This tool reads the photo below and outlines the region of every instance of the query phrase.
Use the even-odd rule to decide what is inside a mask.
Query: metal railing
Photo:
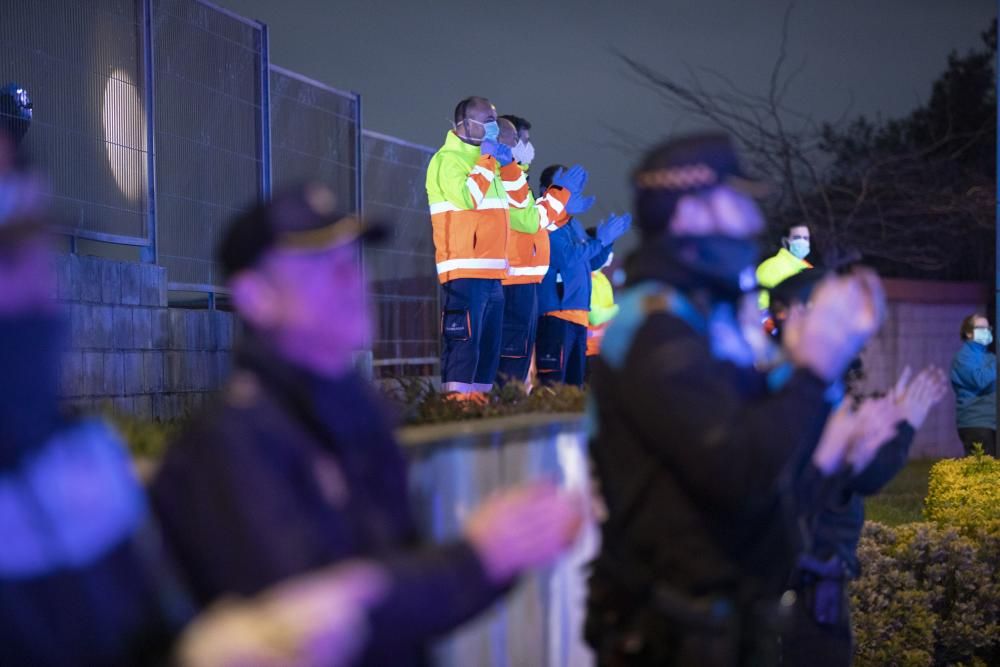
[[[388,222],[390,233],[383,244],[365,250],[365,266],[377,314],[378,330],[372,347],[375,377],[429,376],[437,374],[440,353],[439,324],[439,293],[425,184],[426,168],[434,149],[365,130],[363,138],[364,211],[369,218]]]

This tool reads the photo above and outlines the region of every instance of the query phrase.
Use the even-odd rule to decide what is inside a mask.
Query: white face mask
[[[523,165],[528,165],[532,163],[535,155],[535,151],[531,142],[524,142],[520,140],[516,144],[512,149],[512,155],[517,162]]]
[[[983,327],[978,327],[974,329],[973,336],[973,340],[981,345],[986,346],[990,345],[993,340],[992,332],[989,328]]]
[[[800,260],[804,260],[810,253],[811,249],[809,240],[797,238],[789,241],[789,249],[790,253]]]

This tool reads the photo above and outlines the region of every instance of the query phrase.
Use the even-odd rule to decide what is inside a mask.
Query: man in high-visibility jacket
[[[432,222],[438,277],[443,286],[442,305],[442,348],[441,369],[442,391],[469,395],[482,395],[491,390],[499,364],[504,300],[501,281],[508,277],[509,199],[528,190],[524,174],[513,158],[510,148],[500,143],[496,109],[487,98],[471,97],[459,102],[454,113],[454,128],[428,165],[426,185]],[[559,185],[572,192],[586,180],[584,173]]]
[[[591,295],[586,353],[589,361],[591,357],[598,355],[605,331],[613,318],[617,315],[619,308],[615,303],[612,283],[605,274],[603,270],[612,264],[614,256],[613,249],[604,264],[601,268],[591,273]],[[596,228],[591,228],[586,231],[591,238],[596,238]]]
[[[538,289],[539,310],[540,314],[536,344],[536,363],[540,382],[544,385],[565,384],[580,386],[584,383],[586,364],[586,334],[589,317],[591,286],[591,272],[602,266],[610,253],[612,244],[631,227],[631,215],[618,216],[613,214],[598,226],[594,239],[590,239],[577,219],[569,216],[565,223],[555,225],[550,234],[550,268]],[[571,216],[585,212],[593,205],[593,198],[586,198],[584,202],[572,198],[567,208]],[[554,164],[543,171],[540,178],[542,188],[555,181],[563,167]]]
[[[759,300],[759,306],[761,310],[766,310],[770,305],[769,290],[786,279],[806,269],[814,268],[805,258],[810,254],[810,231],[807,225],[802,224],[789,226],[781,241],[782,246],[777,253],[760,264],[756,271],[757,282],[761,289]]]
[[[549,189],[536,201],[523,175],[521,180],[514,184],[518,189],[507,189],[510,212],[511,235],[508,248],[509,274],[503,281],[504,311],[501,350],[497,381],[501,385],[508,381],[527,382],[536,336],[538,312],[537,289],[549,268],[550,249],[548,235],[550,226],[563,224],[569,216],[565,209],[570,195],[568,190],[556,186]],[[499,141],[510,148],[522,172],[527,173],[533,153],[530,142],[530,123],[516,116],[502,116],[499,120],[500,130]]]

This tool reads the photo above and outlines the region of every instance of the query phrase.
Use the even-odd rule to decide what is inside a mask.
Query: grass
[[[923,520],[922,512],[924,500],[927,494],[929,470],[936,460],[928,459],[912,461],[877,495],[867,499],[865,505],[866,519],[894,526]]]

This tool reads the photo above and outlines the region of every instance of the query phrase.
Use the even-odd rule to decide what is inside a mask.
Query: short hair
[[[460,101],[455,107],[453,120],[456,125],[463,121],[466,117],[469,106],[481,101],[489,101],[485,98],[480,96],[470,96]]]
[[[783,231],[782,234],[784,238],[790,237],[792,229],[798,227],[805,227],[811,231],[812,231],[810,225],[806,222],[798,222],[789,224],[783,227]]]
[[[979,318],[985,318],[985,316],[979,313],[973,313],[965,318],[962,322],[960,330],[960,339],[963,341],[970,339],[975,329],[975,320]]]
[[[540,187],[543,192],[551,186],[554,177],[557,171],[561,169],[565,170],[566,166],[559,164],[554,164],[545,168],[541,173],[539,179]]]
[[[521,117],[511,114],[506,114],[499,117],[510,121],[514,126],[518,133],[524,130],[530,131],[532,127],[531,123],[527,120]]]

